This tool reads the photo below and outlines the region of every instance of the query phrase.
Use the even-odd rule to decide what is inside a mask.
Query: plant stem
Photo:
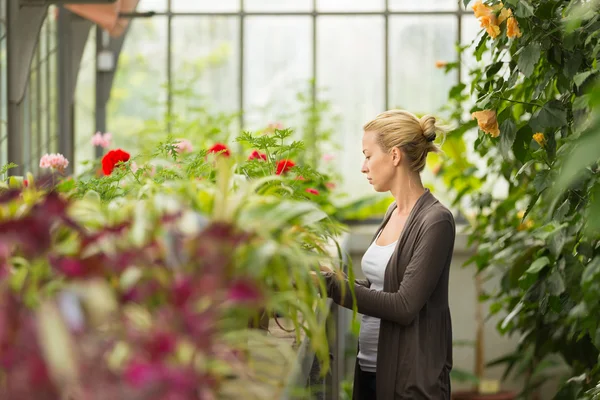
[[[492,98],[496,98],[497,99],[519,104],[528,105],[536,107],[541,107],[543,106],[535,103],[524,102],[510,99],[498,96],[492,96]]]

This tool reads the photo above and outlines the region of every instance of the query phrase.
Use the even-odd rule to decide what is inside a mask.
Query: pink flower
[[[276,130],[280,130],[284,129],[284,127],[282,123],[278,122],[272,122],[271,124],[270,122],[265,130],[265,132],[269,133],[273,133]]]
[[[313,188],[308,188],[304,191],[310,194],[318,196],[319,195],[319,191]]]
[[[335,159],[335,156],[331,154],[324,154],[322,157],[323,161],[328,162],[329,162]]]
[[[141,388],[159,380],[163,376],[163,371],[160,365],[145,362],[133,361],[125,368],[124,374],[125,378],[130,385],[136,388]]]
[[[262,294],[259,287],[253,282],[246,280],[240,279],[232,283],[227,294],[228,299],[235,303],[246,303],[244,304],[252,303],[256,303],[260,302],[262,298]]]
[[[103,148],[107,148],[110,146],[112,138],[112,134],[107,132],[107,133],[102,134],[101,132],[96,132],[94,136],[92,138],[92,143],[94,146],[98,146]]]
[[[249,155],[248,160],[252,160],[256,159],[260,160],[261,159],[266,161],[267,159],[267,155],[264,153],[260,153],[259,151],[255,150]]]
[[[58,154],[46,154],[41,157],[39,166],[42,168],[50,168],[58,170],[60,172],[64,172],[68,165],[69,165],[69,161],[61,154],[57,153]]]
[[[325,185],[328,189],[333,190],[336,186],[336,184],[332,182],[326,182]]]
[[[186,153],[191,152],[193,151],[193,147],[190,141],[186,139],[177,139],[177,142],[174,144],[176,148],[177,153]]]
[[[137,172],[139,168],[136,162],[134,161],[132,161],[130,165],[131,170],[134,174],[135,173]]]

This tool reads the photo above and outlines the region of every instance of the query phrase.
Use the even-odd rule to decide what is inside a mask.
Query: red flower
[[[225,144],[219,143],[217,143],[211,147],[208,151],[210,153],[220,154],[224,156],[229,157],[230,156],[230,152],[228,148]]]
[[[256,150],[254,150],[250,155],[248,158],[248,160],[261,159],[266,161],[267,160],[267,156],[265,153],[261,153]]]
[[[24,187],[28,187],[29,185],[28,180],[26,179],[24,179],[23,182]]]
[[[111,174],[116,166],[119,162],[127,162],[130,158],[130,154],[120,149],[115,149],[117,150],[112,150],[107,153],[102,159],[102,169],[103,173],[107,176]]]
[[[285,174],[295,166],[295,164],[292,160],[284,159],[282,160],[281,160],[277,163],[276,174],[279,175]]]
[[[317,195],[319,195],[319,191],[313,188],[307,188],[305,191],[310,194]]]

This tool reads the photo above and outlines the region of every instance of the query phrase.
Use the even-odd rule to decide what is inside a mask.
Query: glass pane
[[[372,189],[360,171],[362,160],[362,125],[384,110],[385,103],[384,76],[384,19],[380,17],[318,17],[318,62],[317,85],[327,91],[319,93],[319,99],[332,101],[333,112],[340,120],[335,123],[333,139],[335,143],[339,143],[341,148],[334,152],[339,172],[343,174],[343,185],[342,190],[354,197],[372,193]]]
[[[389,0],[389,6],[391,11],[438,11],[457,10],[458,4],[456,0],[421,0],[417,1],[413,0]],[[462,3],[462,0],[459,1]]]
[[[167,94],[166,90],[167,74],[167,17],[157,16],[149,19],[137,19],[131,22],[119,60],[108,106],[107,117],[107,130],[113,134],[113,145],[127,149],[135,149],[140,142],[138,133],[144,129],[147,121],[155,121],[150,123],[153,129],[164,132],[164,117],[166,110]]]
[[[95,155],[95,149],[91,142],[91,138],[95,131],[95,72],[96,30],[91,30],[85,47],[84,52],[78,73],[75,95],[75,160],[73,160],[73,167],[76,174],[82,173],[90,167],[84,163],[93,159]]]
[[[179,121],[200,120],[215,116],[219,113],[218,123],[222,132],[227,132],[231,127],[229,122],[237,120],[234,114],[239,108],[239,70],[240,66],[239,17],[217,17],[181,16],[173,19],[172,57],[173,63],[173,112]],[[188,134],[197,136],[187,138],[198,141],[206,138],[206,132],[199,129]],[[222,134],[218,140],[226,140]],[[175,127],[174,131],[180,130]]]
[[[219,1],[211,0],[171,0],[171,10],[174,12],[235,12],[240,10],[240,0],[217,0]]]
[[[302,105],[298,99],[298,93],[306,89],[312,74],[312,22],[310,17],[249,17],[246,21],[246,31],[244,70],[244,107],[246,128],[253,130],[265,128],[268,123],[280,122],[299,131],[302,123]]]
[[[364,11],[383,11],[385,8],[385,4],[384,0],[317,0],[317,11],[334,11],[341,12]]]
[[[144,12],[148,11],[163,12],[167,12],[167,0],[140,0],[136,9],[136,12]]]
[[[312,0],[284,0],[286,1],[278,0],[244,0],[244,7],[245,11],[256,12],[266,12],[289,11],[312,11]]]
[[[455,16],[393,16],[390,20],[389,107],[406,109],[417,114],[434,114],[440,116],[440,109],[447,101],[449,89],[458,82],[456,73],[446,74],[442,68],[436,68],[436,61],[449,62],[456,62],[457,54],[455,48],[455,44],[457,40],[457,21]]]

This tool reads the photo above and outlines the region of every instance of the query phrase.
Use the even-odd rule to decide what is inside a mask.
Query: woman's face
[[[390,190],[392,181],[397,169],[397,162],[394,161],[394,154],[385,152],[377,142],[377,133],[368,131],[364,133],[362,142],[363,152],[365,159],[362,165],[361,172],[365,174],[367,178],[377,192],[385,192]],[[394,152],[397,154],[400,152]]]

